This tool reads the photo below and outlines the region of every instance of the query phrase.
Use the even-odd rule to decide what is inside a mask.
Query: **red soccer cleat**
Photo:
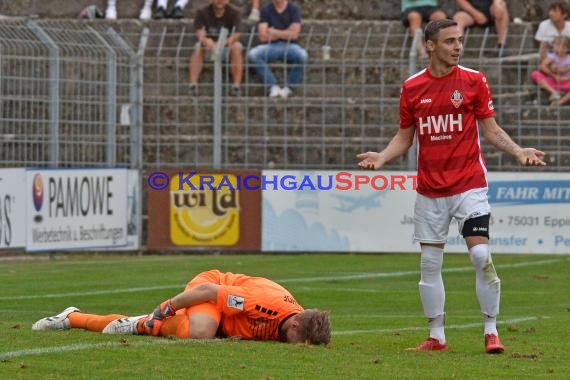
[[[485,337],[485,349],[486,353],[493,354],[498,354],[503,353],[505,348],[501,343],[499,337],[495,334],[486,334]]]
[[[448,345],[446,344],[441,344],[437,339],[430,337],[429,338],[419,345],[419,346],[411,348],[407,348],[406,351],[444,351],[448,350]]]

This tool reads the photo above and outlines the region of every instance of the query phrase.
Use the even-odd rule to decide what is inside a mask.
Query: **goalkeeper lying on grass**
[[[58,315],[41,319],[32,326],[33,330],[81,328],[86,330],[111,334],[126,334],[160,336],[175,336],[179,338],[208,339],[219,337],[237,337],[248,340],[269,340],[290,343],[329,344],[331,335],[331,326],[328,312],[312,309],[304,310],[287,290],[273,281],[259,277],[251,277],[243,274],[223,273],[216,269],[198,274],[188,283],[185,290],[174,297],[163,302],[150,314],[132,317],[114,314],[106,316],[82,313],[77,307],[68,307]]]

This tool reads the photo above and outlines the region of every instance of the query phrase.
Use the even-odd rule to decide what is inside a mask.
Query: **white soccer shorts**
[[[450,225],[453,219],[457,221],[459,233],[461,234],[464,222],[469,219],[483,215],[490,214],[490,209],[487,192],[489,188],[477,188],[455,195],[447,197],[431,198],[422,195],[418,193],[416,199],[414,210],[414,242],[438,244],[446,244]]]

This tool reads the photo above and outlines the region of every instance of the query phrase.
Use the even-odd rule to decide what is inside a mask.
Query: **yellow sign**
[[[184,176],[188,174],[178,174],[170,180],[170,237],[173,244],[182,246],[187,245],[198,245],[202,246],[215,245],[229,246],[234,245],[240,240],[240,219],[238,183],[235,175],[225,174],[201,174],[188,178],[188,184],[178,180],[179,176]]]

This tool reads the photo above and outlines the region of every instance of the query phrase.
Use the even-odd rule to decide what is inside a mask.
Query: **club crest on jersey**
[[[227,300],[227,305],[229,308],[233,308],[244,311],[244,298],[242,297],[237,296],[233,295],[228,295]]]
[[[463,99],[463,98],[459,90],[455,90],[451,96],[451,101],[455,108],[459,108],[461,106]]]

